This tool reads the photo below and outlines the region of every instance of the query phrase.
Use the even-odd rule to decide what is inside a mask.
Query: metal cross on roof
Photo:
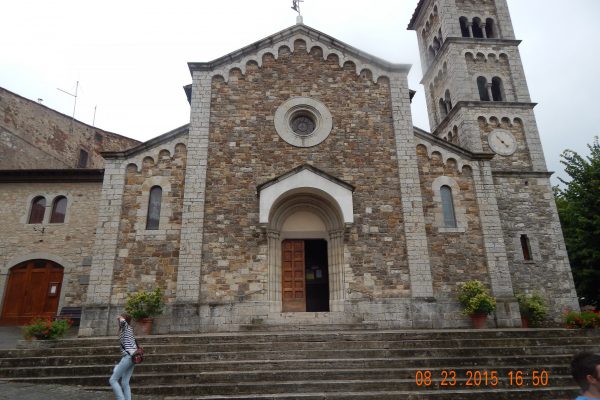
[[[293,6],[291,8],[297,12],[298,12],[299,15],[301,15],[300,8],[300,2],[302,2],[305,0],[292,0],[293,2]]]

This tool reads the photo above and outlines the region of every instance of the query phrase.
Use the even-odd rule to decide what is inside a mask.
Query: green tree
[[[580,300],[581,305],[589,305],[600,306],[600,146],[598,137],[595,137],[592,145],[588,144],[590,155],[584,158],[572,150],[565,150],[561,155],[561,162],[565,167],[565,172],[570,176],[571,180],[558,179],[564,184],[564,188],[555,187],[555,197],[560,219],[571,264],[576,287]]]

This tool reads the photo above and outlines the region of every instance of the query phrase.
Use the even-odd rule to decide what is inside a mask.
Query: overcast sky
[[[79,84],[76,118],[92,125],[96,106],[95,126],[140,140],[147,140],[189,122],[189,107],[182,87],[192,82],[186,62],[210,61],[294,24],[296,15],[290,8],[292,0],[228,1],[202,1],[106,0],[101,2],[53,0],[20,0],[3,3],[0,30],[0,86],[34,100],[41,98],[46,106],[69,115],[73,109],[73,98],[56,88],[74,93],[76,80]],[[600,112],[600,75],[599,71],[600,0],[508,0],[516,37],[523,40],[520,49],[532,99],[539,104],[535,111],[549,169],[564,177],[558,156],[566,147],[587,155],[587,145],[600,133],[596,120]],[[408,83],[418,93],[412,105],[414,125],[429,130],[423,88],[419,83],[422,75],[415,32],[405,30],[418,0],[307,0],[301,4],[304,23],[364,51],[392,62],[413,64]]]

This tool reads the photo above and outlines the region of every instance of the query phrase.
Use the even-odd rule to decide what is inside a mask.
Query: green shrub
[[[516,297],[519,304],[520,311],[522,316],[528,319],[532,326],[538,326],[546,317],[548,312],[548,308],[545,300],[538,291],[535,291],[531,294],[517,294]]]
[[[600,311],[592,310],[588,311],[584,311],[580,312],[573,311],[567,312],[564,316],[564,320],[567,328],[600,328]]]
[[[129,295],[126,301],[125,311],[135,319],[139,319],[153,317],[162,313],[164,305],[160,288],[156,288],[155,290],[150,292],[142,291]]]
[[[489,293],[483,283],[477,280],[472,280],[466,282],[459,286],[458,291],[458,299],[464,309],[463,312],[467,315],[480,314],[478,313],[490,314],[495,311],[496,305],[496,301]]]
[[[67,319],[61,319],[53,320],[49,317],[34,317],[28,325],[22,327],[23,334],[25,338],[29,339],[34,337],[41,340],[55,339],[63,336],[72,324],[72,321]]]

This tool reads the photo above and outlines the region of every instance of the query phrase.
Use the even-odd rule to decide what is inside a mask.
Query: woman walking
[[[129,385],[129,381],[132,375],[135,364],[133,363],[132,358],[133,353],[137,350],[137,346],[132,327],[130,326],[131,318],[128,314],[123,314],[118,317],[119,330],[118,331],[122,356],[121,360],[115,367],[109,381],[115,394],[117,400],[131,400],[131,390]],[[121,381],[119,385],[119,380]]]

